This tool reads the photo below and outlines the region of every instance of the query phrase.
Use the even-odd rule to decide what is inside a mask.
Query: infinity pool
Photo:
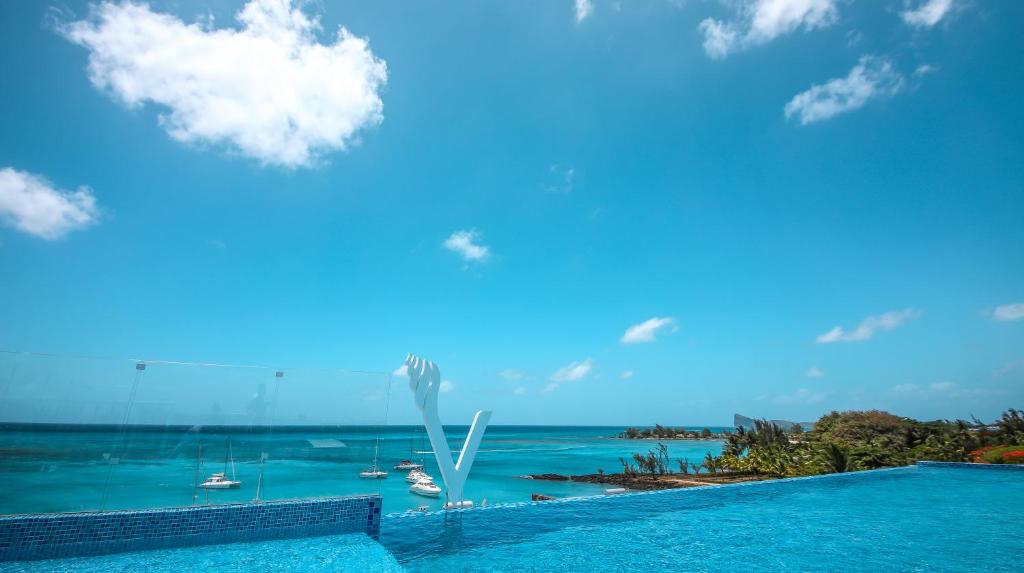
[[[854,474],[490,508],[458,512],[385,517],[379,543],[361,534],[307,539],[132,553],[103,557],[6,564],[4,571],[144,571],[148,573],[194,571],[629,571],[1002,571],[1019,570],[1024,543],[1024,471],[990,471],[940,467],[911,467]]]

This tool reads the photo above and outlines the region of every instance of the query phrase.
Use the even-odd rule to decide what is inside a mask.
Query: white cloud
[[[811,366],[805,373],[806,378],[821,378],[825,376],[824,372],[815,366]]]
[[[404,364],[393,371],[392,374],[393,376],[400,377],[406,376],[408,372],[408,366]]]
[[[506,380],[510,381],[514,381],[521,380],[525,377],[525,373],[519,370],[515,369],[505,369],[499,373],[499,376]]]
[[[915,400],[930,399],[972,399],[998,395],[1000,392],[984,388],[963,388],[955,383],[948,381],[943,381],[930,384],[923,387],[919,385],[910,383],[892,386],[887,392],[888,395],[899,398],[910,398]]]
[[[480,235],[476,230],[461,230],[452,233],[443,243],[444,247],[459,254],[466,262],[475,261],[485,261],[490,255],[489,247],[479,243]]]
[[[42,177],[9,168],[0,169],[0,223],[26,233],[48,240],[57,239],[72,231],[85,228],[97,222],[99,213],[92,190],[84,185],[73,191],[59,190]]]
[[[824,84],[816,85],[792,98],[784,107],[785,118],[797,116],[801,124],[805,125],[830,118],[840,114],[860,108],[873,99],[898,93],[903,85],[903,77],[894,69],[892,64],[888,59],[874,56],[863,56],[845,78],[834,78]]]
[[[581,22],[592,15],[594,8],[593,4],[591,0],[575,0],[575,17],[577,22]]]
[[[946,15],[950,13],[953,7],[953,0],[925,0],[918,4],[916,8],[904,10],[901,15],[904,21],[909,25],[916,27],[933,27],[943,19]]]
[[[813,391],[806,389],[800,389],[790,394],[779,395],[772,398],[771,401],[777,404],[815,404],[820,402],[830,395],[828,392],[820,391]]]
[[[525,387],[521,386],[517,386],[513,391],[513,395],[520,396],[525,395],[527,391]]]
[[[620,378],[623,380],[627,380],[632,378],[634,374],[635,373],[631,370],[625,370],[620,374]]]
[[[593,365],[591,357],[581,361],[575,361],[568,365],[555,371],[549,379],[553,382],[570,382],[580,380],[584,378],[591,372]]]
[[[572,192],[575,176],[575,169],[571,167],[563,169],[556,165],[552,165],[549,169],[552,181],[543,187],[545,191],[551,193],[556,193],[567,194]]]
[[[993,372],[993,377],[998,378],[1002,377],[1018,369],[1024,368],[1024,361],[1018,361],[1009,363],[1001,367]]]
[[[442,380],[439,386],[439,393],[449,393],[455,390],[456,387],[455,384],[448,380]]]
[[[133,108],[148,102],[166,108],[158,122],[173,139],[186,143],[223,144],[241,154],[267,164],[294,168],[314,165],[323,154],[347,149],[361,129],[379,124],[383,118],[380,92],[387,79],[387,64],[373,55],[366,40],[340,28],[333,44],[318,42],[319,20],[306,15],[289,0],[250,0],[236,16],[240,28],[213,29],[198,23],[188,24],[172,15],[154,12],[146,4],[103,2],[94,8],[92,18],[62,26],[61,31],[71,41],[89,49],[89,75],[93,84]]]
[[[820,344],[839,342],[863,341],[872,338],[876,332],[894,330],[909,320],[920,316],[921,312],[912,308],[889,312],[876,316],[868,316],[853,331],[847,331],[841,327],[837,326],[816,338],[816,342]]]
[[[809,30],[828,27],[839,19],[835,0],[739,0],[733,3],[736,14],[732,21],[725,21],[708,18],[699,23],[698,29],[704,36],[704,49],[712,59],[721,59],[733,52],[752,46],[766,43],[780,36],[800,29]]]
[[[997,321],[1012,321],[1024,319],[1024,303],[1014,303],[996,307],[992,312],[992,318]]]
[[[641,323],[630,326],[619,340],[624,344],[632,344],[650,342],[655,341],[657,330],[674,325],[675,319],[671,317],[653,317]]]
[[[915,384],[911,384],[899,384],[892,387],[889,391],[890,394],[901,395],[914,394],[920,391],[920,387]]]
[[[541,391],[547,393],[551,392],[558,388],[561,383],[570,382],[575,382],[584,379],[591,373],[593,366],[593,362],[591,358],[580,361],[575,361],[564,367],[557,369],[550,377],[550,383]]]
[[[913,75],[916,77],[920,77],[937,72],[938,71],[938,67],[928,64],[921,64],[914,70]]]

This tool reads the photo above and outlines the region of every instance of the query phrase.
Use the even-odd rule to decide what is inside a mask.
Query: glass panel
[[[391,375],[384,373],[71,357],[0,353],[0,514],[176,506],[380,492],[385,480],[360,478],[360,473],[375,466],[391,473],[397,455],[408,457],[408,443],[397,453],[380,434],[387,421]]]

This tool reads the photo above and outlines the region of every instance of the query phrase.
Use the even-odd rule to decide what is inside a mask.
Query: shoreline
[[[619,486],[629,490],[646,491],[695,487],[770,480],[778,479],[768,475],[743,472],[728,472],[713,474],[683,474],[679,473],[655,475],[597,474],[567,475],[553,473],[535,474],[529,474],[518,477],[522,479],[541,481],[587,483]]]

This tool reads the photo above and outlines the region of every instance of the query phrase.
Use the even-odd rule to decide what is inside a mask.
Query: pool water
[[[909,467],[898,469],[742,485],[670,491],[407,516],[393,514],[383,519],[380,543],[359,535],[136,553],[94,558],[8,564],[6,569],[17,571],[181,571],[187,568],[218,571],[672,571],[1018,571],[1024,543],[1024,472],[934,467]]]

